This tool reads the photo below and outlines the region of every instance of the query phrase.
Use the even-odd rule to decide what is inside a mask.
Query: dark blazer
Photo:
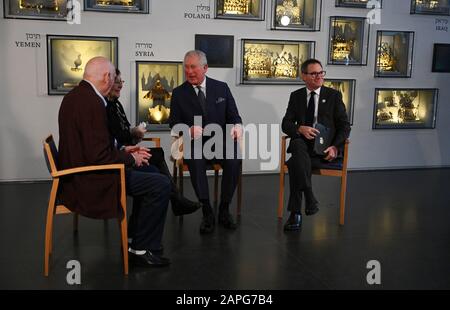
[[[348,137],[350,132],[350,125],[342,98],[342,94],[334,89],[322,86],[320,92],[318,114],[318,122],[331,129],[331,133],[334,138],[331,144],[341,150],[345,141]],[[301,125],[305,125],[305,121],[307,108],[307,92],[305,87],[291,93],[286,113],[282,122],[282,131],[292,139],[300,138],[301,134],[297,130]]]
[[[91,85],[82,80],[79,85],[67,94],[62,101],[59,112],[59,147],[58,166],[61,170],[83,166],[122,163],[131,166],[134,162],[134,158],[129,154],[118,150],[114,147],[113,140],[109,132],[105,106],[102,100],[95,92]],[[63,178],[60,198],[65,205],[71,210],[85,216],[95,218],[112,218],[121,216],[119,207],[120,195],[120,176],[118,172],[103,171],[103,172],[86,173]]]
[[[111,101],[105,98],[107,102],[106,113],[107,111],[108,124],[110,132],[117,141],[119,146],[130,145],[136,145],[139,141],[131,134],[130,127],[131,125],[128,120],[125,113],[124,109],[122,105],[118,99]]]
[[[202,127],[214,123],[220,125],[223,129],[228,124],[241,124],[242,120],[239,114],[235,101],[227,84],[223,82],[206,77],[206,93],[207,117],[202,117]],[[177,124],[185,124],[190,127],[194,125],[194,116],[202,116],[202,110],[195,91],[192,85],[187,81],[173,90],[171,101],[171,110],[169,120],[169,124],[171,128]]]

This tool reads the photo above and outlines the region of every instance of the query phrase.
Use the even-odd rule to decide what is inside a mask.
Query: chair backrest
[[[43,141],[44,155],[48,169],[50,173],[51,174],[57,172],[58,163],[57,162],[58,156],[58,152],[52,135],[51,134]]]

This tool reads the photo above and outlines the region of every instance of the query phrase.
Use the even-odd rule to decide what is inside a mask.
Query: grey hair
[[[203,51],[197,50],[192,50],[190,51],[189,51],[185,54],[184,61],[185,62],[187,58],[192,56],[196,56],[199,58],[200,62],[201,65],[203,66],[207,65],[207,59],[206,55]]]

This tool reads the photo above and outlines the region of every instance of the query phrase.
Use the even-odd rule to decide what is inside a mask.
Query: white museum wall
[[[116,13],[82,12],[80,25],[70,25],[63,21],[25,20],[0,18],[0,58],[1,68],[0,99],[1,103],[0,124],[0,181],[31,180],[49,179],[42,152],[42,139],[51,132],[58,141],[57,114],[63,96],[47,96],[47,71],[46,34],[102,36],[117,36],[119,40],[119,67],[126,82],[120,99],[131,121],[135,121],[135,60],[172,61],[181,61],[186,51],[194,48],[194,34],[212,34],[235,35],[235,67],[231,69],[212,68],[207,72],[210,77],[225,81],[229,84],[245,124],[280,124],[286,108],[290,93],[301,86],[297,85],[237,85],[240,47],[240,38],[303,40],[316,41],[316,57],[323,62],[328,78],[345,78],[356,79],[356,93],[349,159],[349,169],[376,169],[442,167],[450,165],[450,117],[450,85],[448,73],[431,73],[433,42],[450,43],[450,32],[436,31],[436,19],[450,21],[449,17],[410,15],[410,0],[384,1],[381,13],[381,25],[371,25],[369,44],[368,66],[326,66],[327,59],[329,16],[365,16],[369,10],[338,8],[334,7],[335,0],[323,0],[321,32],[273,31],[268,30],[267,21],[214,20],[211,8],[211,19],[186,19],[184,13],[196,13],[197,5],[213,5],[213,0],[151,0],[150,15]],[[374,91],[375,87],[439,88],[436,129],[372,130]],[[374,78],[376,30],[392,30],[415,31],[415,38],[412,78]],[[17,41],[26,41],[26,33],[40,34],[40,48],[21,48],[16,46]],[[135,57],[135,43],[152,43],[153,57]],[[261,173],[260,160],[245,160],[244,173]],[[164,149],[169,153],[170,138],[168,132],[155,132],[154,136],[161,136]]]

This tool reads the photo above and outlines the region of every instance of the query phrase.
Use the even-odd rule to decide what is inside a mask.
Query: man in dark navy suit
[[[287,161],[290,183],[290,195],[288,205],[290,215],[284,227],[286,231],[299,230],[301,223],[301,213],[302,193],[305,198],[305,215],[312,215],[318,212],[318,202],[313,194],[311,180],[311,169],[325,162],[331,162],[336,159],[350,133],[350,126],[341,92],[323,86],[325,72],[320,61],[311,58],[301,65],[301,76],[307,86],[291,93],[286,113],[282,122],[282,131],[291,138],[288,151],[293,156]],[[314,126],[317,122],[330,129],[330,146],[324,150],[323,154],[315,154],[314,149],[314,139],[320,133]]]
[[[207,165],[213,163],[220,163],[223,168],[223,172],[218,222],[224,227],[231,230],[236,229],[236,225],[229,212],[229,205],[232,199],[237,184],[241,162],[237,155],[238,148],[237,141],[242,137],[242,120],[239,114],[235,101],[227,84],[223,82],[206,77],[208,66],[206,56],[202,51],[194,50],[185,54],[184,61],[184,66],[186,81],[181,85],[173,90],[171,101],[171,110],[169,122],[173,134],[178,135],[175,129],[178,125],[183,124],[189,127],[189,138],[193,151],[199,145],[204,146],[211,137],[204,130],[206,126],[214,124],[220,127],[223,135],[223,141],[227,138],[232,141],[231,145],[226,143],[214,146],[221,149],[223,156],[216,156],[212,159],[201,152],[199,157],[197,151],[187,155],[185,146],[184,162],[188,165],[192,183],[198,199],[203,203],[203,218],[200,228],[201,234],[214,232],[215,218],[210,202],[206,170]],[[194,117],[201,120],[200,124],[194,121]]]

